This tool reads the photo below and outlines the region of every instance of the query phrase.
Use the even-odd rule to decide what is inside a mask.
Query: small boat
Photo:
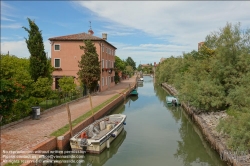
[[[119,135],[124,128],[126,117],[126,115],[120,114],[113,114],[97,120],[79,132],[70,139],[70,144],[72,151],[84,151],[88,153],[96,153],[98,154],[102,152],[105,148],[109,148],[110,147],[110,143]]]
[[[138,93],[136,89],[133,89],[130,93],[131,96],[138,96]]]
[[[167,96],[166,99],[168,105],[170,105],[170,104],[174,106],[176,106],[180,105],[180,103],[178,99],[174,96]]]
[[[137,83],[143,83],[144,79],[143,78],[139,78],[137,81]]]
[[[138,80],[143,81],[144,81],[144,78],[142,77]]]

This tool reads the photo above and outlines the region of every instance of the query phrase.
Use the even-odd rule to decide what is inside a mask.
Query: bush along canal
[[[62,165],[85,165],[83,166],[91,165],[100,166],[104,165],[109,166],[117,165],[122,166],[135,165],[140,166],[165,165],[184,166],[182,165],[198,166],[202,165],[211,166],[225,166],[227,165],[220,157],[216,151],[212,149],[208,143],[203,138],[201,133],[197,126],[193,123],[185,112],[181,107],[173,107],[166,104],[166,96],[169,95],[161,86],[155,85],[154,87],[153,78],[149,76],[144,76],[144,83],[137,86],[138,96],[132,96],[126,99],[125,102],[120,105],[109,114],[121,113],[127,115],[126,124],[123,131],[111,144],[109,149],[105,149],[100,155],[88,154],[84,154],[84,157],[79,155],[77,160],[77,156],[72,154],[67,157],[61,158]]]
[[[228,163],[228,165],[239,166],[241,166],[250,165],[250,156],[249,152],[245,151],[233,151],[227,148],[226,143],[227,140],[216,130],[216,126],[219,124],[219,120],[227,117],[227,115],[224,111],[220,112],[204,113],[195,112],[192,107],[187,104],[182,102],[182,106],[183,108],[187,113],[188,117],[192,119],[193,123],[194,121],[199,128],[196,133],[200,133],[200,137],[205,139],[205,140],[209,142],[210,146],[217,151],[220,156],[220,158]],[[161,84],[161,85],[163,89],[164,89],[172,95],[176,95],[178,93],[177,92],[174,87],[171,86],[165,83]]]

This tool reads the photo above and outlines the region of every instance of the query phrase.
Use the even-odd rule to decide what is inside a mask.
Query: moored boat
[[[110,147],[110,143],[119,135],[124,128],[126,117],[126,115],[120,114],[113,114],[97,120],[79,132],[70,139],[70,144],[72,151],[77,151],[82,150],[80,151],[85,151],[88,153],[101,153],[105,148],[109,148]]]
[[[137,96],[138,94],[137,90],[135,89],[133,89],[130,93],[131,96]]]
[[[180,104],[179,100],[174,96],[166,96],[166,100],[167,104],[169,104],[170,106],[170,104],[174,106],[179,106]]]
[[[137,83],[143,83],[144,79],[143,78],[139,78],[137,81]]]

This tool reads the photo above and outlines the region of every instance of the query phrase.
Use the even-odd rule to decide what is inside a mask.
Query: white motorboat
[[[168,104],[170,104],[174,106],[178,106],[181,105],[181,104],[178,99],[174,96],[166,96],[167,105]]]
[[[119,135],[124,128],[126,117],[126,115],[120,114],[113,114],[97,120],[79,132],[70,139],[70,144],[72,151],[80,151],[78,150],[84,151],[90,153],[101,153],[105,148],[109,148],[110,147],[110,143]]]

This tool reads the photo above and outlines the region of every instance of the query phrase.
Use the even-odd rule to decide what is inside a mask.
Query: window
[[[60,45],[56,44],[55,43],[54,48],[56,51],[60,50]]]
[[[104,77],[102,77],[102,86],[104,86]]]
[[[108,60],[106,60],[106,68],[108,68]]]
[[[104,52],[104,45],[102,45],[102,52]]]
[[[60,68],[61,67],[60,64],[60,59],[54,59],[54,67],[56,68]]]
[[[108,64],[108,68],[111,68],[110,61],[109,59]]]
[[[106,67],[104,66],[105,64],[104,63],[104,59],[102,59],[102,68]]]

